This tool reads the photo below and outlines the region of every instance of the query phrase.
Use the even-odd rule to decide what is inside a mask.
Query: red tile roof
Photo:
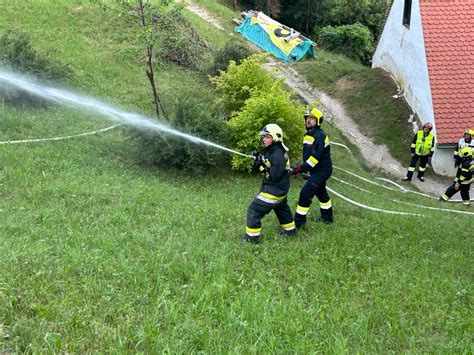
[[[469,127],[474,129],[474,1],[468,0],[420,0],[420,6],[429,74],[433,103],[437,136],[438,143],[457,143],[462,136],[465,129]]]

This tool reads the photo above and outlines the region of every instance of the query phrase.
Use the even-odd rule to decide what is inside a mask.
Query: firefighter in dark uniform
[[[411,181],[418,161],[420,159],[420,163],[417,176],[418,179],[423,182],[425,181],[424,176],[426,169],[426,165],[430,160],[433,155],[434,151],[435,140],[434,135],[431,131],[433,127],[431,123],[428,122],[424,124],[422,129],[417,132],[414,136],[410,149],[411,149],[412,157],[406,176],[402,181]]]
[[[469,195],[470,185],[473,180],[474,165],[473,158],[473,153],[472,148],[468,147],[464,147],[459,151],[459,155],[461,159],[460,165],[457,171],[456,176],[453,183],[448,187],[446,191],[439,199],[441,201],[447,201],[459,191],[460,191],[462,200],[464,205],[469,206],[470,204],[470,193]]]
[[[473,149],[474,149],[474,141],[472,138],[473,134],[474,136],[474,131],[471,129],[466,129],[463,134],[463,138],[460,139],[456,148],[454,152],[454,167],[457,168],[460,166],[462,160],[462,156],[459,155],[460,150],[465,147],[469,147]]]
[[[290,174],[295,175],[301,173],[309,172],[310,176],[300,193],[298,204],[295,213],[295,223],[297,228],[304,226],[314,195],[318,198],[320,206],[320,216],[315,220],[318,222],[333,223],[333,213],[331,200],[326,188],[326,182],[330,177],[332,173],[332,163],[330,155],[330,144],[328,136],[321,128],[323,120],[323,113],[315,107],[306,111],[304,117],[307,130],[304,137],[303,144],[303,164],[290,169]]]
[[[256,166],[263,175],[261,186],[259,192],[250,205],[247,212],[247,218],[246,233],[242,240],[250,243],[257,244],[260,242],[261,227],[261,221],[265,215],[274,210],[279,221],[283,235],[295,235],[296,229],[291,210],[287,202],[287,196],[290,186],[288,149],[283,143],[283,133],[280,127],[275,124],[267,124],[259,134],[262,138],[262,142],[264,146],[262,154],[255,152],[254,155],[256,162]]]

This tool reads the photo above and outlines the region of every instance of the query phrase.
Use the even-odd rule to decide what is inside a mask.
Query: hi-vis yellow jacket
[[[428,133],[428,135],[425,135],[423,130],[419,130],[415,135],[412,141],[411,148],[411,152],[421,156],[425,156],[427,155],[432,156],[434,152],[434,148],[435,142],[434,136],[432,132]]]

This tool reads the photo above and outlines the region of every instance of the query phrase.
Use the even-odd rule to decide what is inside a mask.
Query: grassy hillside
[[[473,216],[423,208],[427,207],[469,211],[460,205],[441,205],[433,199],[378,187],[338,169],[329,184],[335,191],[361,203],[382,209],[419,214],[410,216],[386,214],[355,207],[332,194],[336,224],[319,226],[312,222],[293,239],[280,239],[276,219],[272,214],[263,221],[264,242],[260,246],[242,245],[238,239],[244,234],[246,209],[258,189],[259,177],[236,174],[224,167],[203,177],[180,171],[154,169],[137,164],[136,147],[127,139],[127,126],[101,134],[56,142],[0,145],[0,352],[209,352],[425,352],[469,352],[472,348],[472,239],[464,226],[471,224]],[[52,57],[73,65],[76,76],[64,85],[144,113],[152,112],[148,87],[131,29],[92,1],[40,1],[27,4],[15,0],[0,15],[0,32],[12,26],[30,30],[39,49],[50,52]],[[39,110],[0,106],[0,141],[29,138],[53,137],[85,132],[112,124],[102,118],[62,108]],[[207,86],[202,75],[167,65],[161,72],[160,88],[168,100],[185,86]],[[376,177],[339,146],[331,148],[336,166],[374,181]],[[289,202],[294,210],[302,180],[293,178]],[[330,136],[335,142],[346,143],[341,133],[327,127]],[[218,34],[208,39],[216,49],[223,43]],[[317,202],[309,218],[317,216]]]

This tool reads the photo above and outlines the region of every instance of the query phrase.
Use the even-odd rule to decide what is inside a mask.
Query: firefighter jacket
[[[472,139],[471,137],[470,142],[466,142],[465,138],[461,138],[459,141],[457,146],[454,152],[454,160],[460,164],[462,158],[463,157],[459,156],[459,152],[462,148],[467,147],[471,147],[474,151],[474,139]]]
[[[428,133],[428,135],[425,135],[423,130],[419,130],[415,135],[412,141],[411,148],[411,152],[420,156],[424,156],[429,155],[430,157],[433,155],[435,142],[434,136],[432,132]]]
[[[264,165],[259,165],[258,168],[262,172],[263,177],[258,198],[270,203],[277,203],[285,198],[289,190],[290,184],[290,179],[289,172],[290,164],[288,154],[286,150],[280,142],[276,142],[263,150],[263,155],[265,159]]]
[[[322,170],[332,170],[332,163],[330,155],[330,142],[328,137],[324,131],[318,127],[314,127],[306,132],[303,141],[303,159],[304,163],[300,167],[303,172],[309,171],[311,173]]]
[[[473,163],[472,159],[467,159],[462,162],[460,167],[458,169],[454,181],[462,185],[468,185],[472,183],[473,179],[474,165],[474,161]]]

